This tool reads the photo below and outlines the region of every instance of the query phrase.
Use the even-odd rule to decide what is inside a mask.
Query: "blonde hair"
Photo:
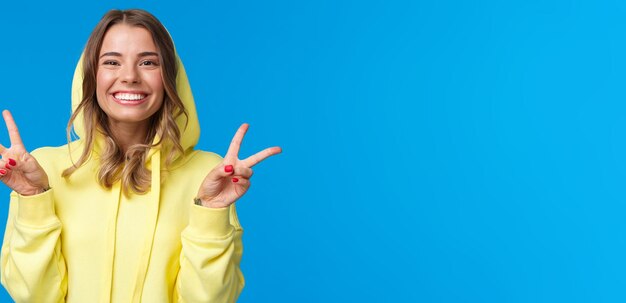
[[[164,26],[152,15],[146,11],[134,9],[132,10],[111,10],[104,15],[91,34],[85,47],[83,63],[83,95],[80,103],[72,115],[68,123],[67,132],[68,144],[71,137],[73,124],[79,113],[83,112],[84,132],[84,148],[78,160],[70,167],[63,171],[62,177],[68,177],[87,162],[94,149],[95,139],[99,132],[104,138],[104,145],[99,156],[100,166],[97,174],[99,183],[106,188],[111,188],[115,182],[121,181],[123,193],[127,195],[131,192],[142,194],[149,192],[151,181],[151,174],[145,164],[150,149],[158,147],[167,154],[165,165],[169,165],[177,159],[183,152],[181,144],[181,131],[176,123],[175,119],[182,114],[188,122],[188,115],[181,100],[176,91],[176,77],[178,70],[177,58],[172,40]],[[124,152],[110,130],[106,113],[99,107],[96,94],[96,78],[98,63],[98,58],[104,37],[109,28],[116,24],[124,24],[146,28],[151,34],[160,56],[161,73],[165,92],[162,107],[150,118],[149,129],[147,135],[142,144],[132,145]],[[158,141],[154,142],[157,137]]]

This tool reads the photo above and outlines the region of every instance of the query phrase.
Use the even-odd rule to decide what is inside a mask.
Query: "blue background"
[[[13,111],[28,149],[65,143],[65,126],[70,114],[70,88],[73,69],[91,29],[108,9],[141,7],[155,14],[171,32],[188,72],[200,114],[203,131],[199,148],[224,154],[232,135],[241,121],[252,124],[242,151],[245,156],[271,145],[282,145],[284,153],[256,166],[252,191],[237,204],[245,231],[243,269],[247,282],[239,302],[626,302],[626,196],[623,184],[626,174],[625,70],[626,64],[626,4],[621,1],[276,1],[109,1],[105,4],[25,3],[6,1],[0,4],[0,60],[0,107]],[[9,144],[6,132],[0,130],[0,143]],[[8,201],[9,190],[1,185],[0,194]],[[0,221],[5,222],[7,205],[0,210]]]

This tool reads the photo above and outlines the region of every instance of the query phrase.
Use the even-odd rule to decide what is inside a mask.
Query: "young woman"
[[[72,128],[79,138],[65,146],[41,148],[29,154],[25,149],[13,118],[7,110],[2,113],[10,135],[10,147],[0,146],[0,180],[12,189],[9,213],[1,255],[1,282],[16,302],[235,302],[245,284],[239,266],[242,252],[241,229],[233,203],[248,191],[254,165],[282,151],[279,147],[269,148],[241,161],[238,156],[239,149],[248,125],[244,123],[236,133],[224,158],[212,153],[193,150],[199,136],[199,127],[193,99],[184,68],[176,54],[172,40],[163,25],[152,15],[142,10],[112,10],[104,16],[91,34],[74,76],[72,102],[74,111],[68,126],[68,142]]]

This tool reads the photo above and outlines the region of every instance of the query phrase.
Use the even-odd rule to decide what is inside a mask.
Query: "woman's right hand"
[[[4,110],[2,114],[8,130],[11,146],[7,148],[0,144],[0,180],[13,190],[18,193],[24,196],[28,196],[38,194],[43,192],[49,188],[48,176],[33,156],[26,151],[19,134],[18,129],[12,116],[8,110]]]

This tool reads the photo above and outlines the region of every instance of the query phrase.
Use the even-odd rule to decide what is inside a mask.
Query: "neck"
[[[148,131],[148,123],[147,121],[140,123],[128,123],[116,121],[109,121],[109,127],[112,133],[112,135],[120,145],[120,147],[124,153],[127,151],[130,146],[137,144],[146,144],[146,138]]]

